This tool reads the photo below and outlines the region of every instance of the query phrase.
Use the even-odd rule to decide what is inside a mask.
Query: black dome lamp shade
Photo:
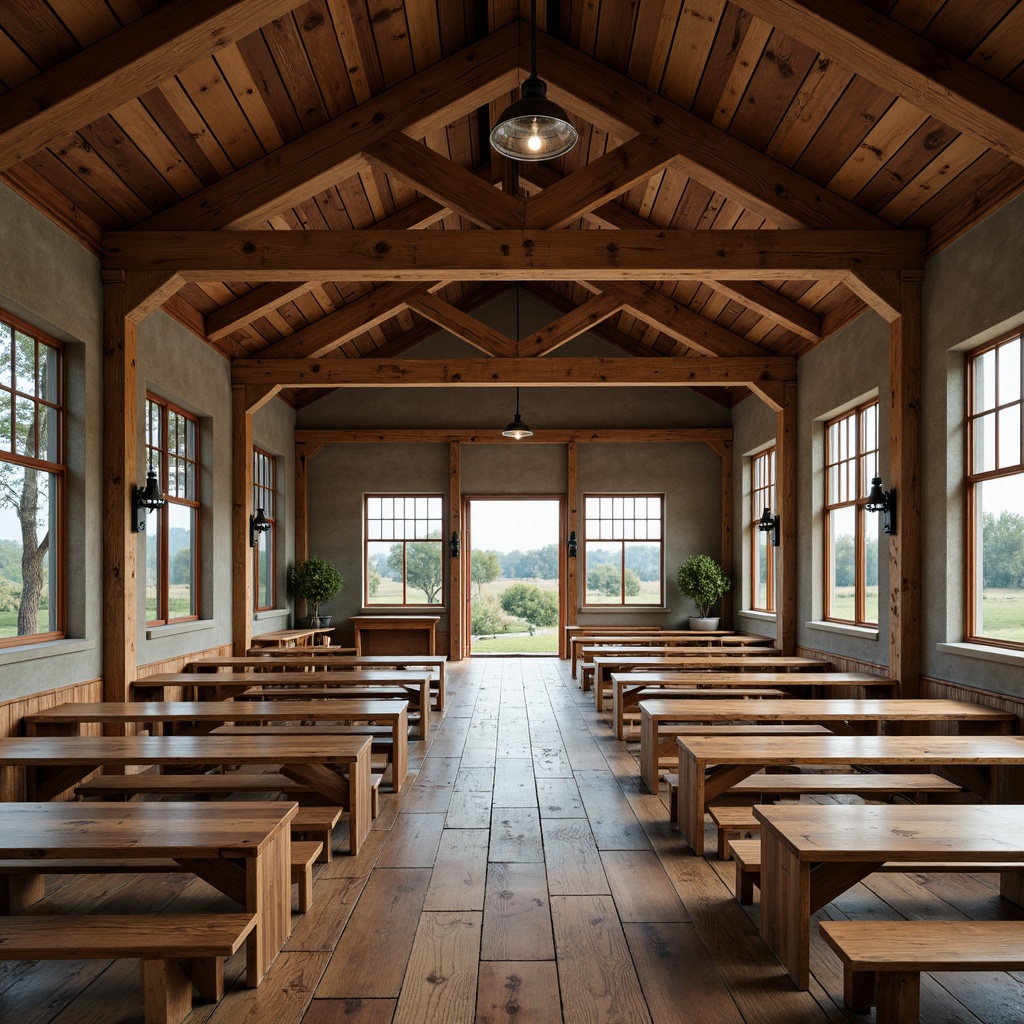
[[[519,410],[519,389],[517,386],[516,393],[516,410],[513,421],[508,424],[502,432],[503,436],[519,440],[532,436],[533,432],[526,423],[522,421]]]
[[[521,96],[504,111],[490,134],[490,143],[496,151],[509,158],[522,161],[536,161],[552,159],[568,152],[577,142],[578,134],[561,107],[547,98],[547,85],[537,77],[536,56],[536,0],[531,0],[531,75],[521,86]]]

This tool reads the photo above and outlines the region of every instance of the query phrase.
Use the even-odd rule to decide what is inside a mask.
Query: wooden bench
[[[751,798],[756,803],[772,802],[783,796],[830,794],[850,794],[867,798],[890,797],[898,795],[922,795],[936,793],[960,793],[962,788],[956,783],[933,774],[894,773],[802,774],[791,775],[771,774],[757,774],[740,780],[728,791]],[[668,783],[670,798],[670,820],[675,820],[678,795],[678,774],[666,773],[663,777]]]
[[[203,999],[218,1001],[224,994],[223,959],[235,954],[258,921],[254,914],[205,913],[201,914],[80,915],[21,916],[5,918],[0,924],[0,960],[64,960],[137,958],[141,960],[146,1024],[177,1024],[191,1013],[193,985]]]
[[[735,895],[741,904],[748,905],[753,902],[753,888],[760,885],[761,861],[761,843],[759,839],[734,839],[728,843],[728,853],[736,867]],[[874,870],[889,873],[970,873],[1024,871],[1024,862],[969,862],[923,861],[919,862],[895,861],[882,863]]]
[[[856,1013],[868,1013],[875,1004],[877,1024],[918,1024],[920,1013],[920,972],[951,971],[1014,971],[1024,969],[1024,921],[901,921],[822,921],[819,926],[821,935],[842,960],[844,971],[844,1004]]]
[[[15,913],[24,908],[26,902],[21,898],[17,880],[19,876],[36,876],[42,871],[47,874],[166,873],[186,870],[176,860],[165,858],[72,859],[66,858],[49,858],[44,860],[0,859],[0,878],[4,883],[0,888],[0,915]],[[291,860],[290,865],[291,883],[298,886],[298,910],[304,914],[312,904],[312,865],[322,854],[322,843],[318,841],[291,841],[290,846]]]
[[[762,687],[735,687],[727,689],[708,687],[690,687],[668,683],[660,686],[650,686],[627,693],[622,691],[620,700],[616,702],[614,689],[612,695],[611,725],[618,739],[631,740],[631,727],[639,723],[641,716],[639,702],[643,700],[662,699],[684,700],[781,699],[788,695],[782,690]]]
[[[154,772],[144,772],[128,775],[99,775],[75,788],[76,795],[84,797],[120,798],[126,800],[136,795],[189,795],[202,796],[274,793],[297,794],[313,792],[309,786],[278,773],[254,773],[232,772],[212,774],[158,774]]]

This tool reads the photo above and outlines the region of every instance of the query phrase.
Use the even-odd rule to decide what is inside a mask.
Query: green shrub
[[[475,598],[472,603],[471,633],[475,635],[493,634],[503,631],[506,624],[500,604],[494,595],[488,595]]]
[[[343,577],[335,567],[323,559],[311,557],[303,562],[290,568],[288,574],[288,584],[293,593],[307,602],[312,608],[312,617],[319,618],[319,605],[331,599],[343,586]]]
[[[535,626],[557,626],[559,617],[558,597],[555,592],[542,590],[537,586],[520,583],[508,587],[502,595],[501,604],[505,612]]]
[[[715,559],[707,555],[692,555],[677,570],[677,587],[680,592],[694,601],[701,617],[708,617],[713,607],[723,594],[730,589],[731,582]]]

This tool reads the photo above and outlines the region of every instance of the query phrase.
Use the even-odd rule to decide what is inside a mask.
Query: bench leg
[[[305,914],[311,906],[313,897],[313,880],[312,865],[310,864],[301,870],[293,872],[293,882],[297,882],[298,890],[298,908],[300,913]]]
[[[202,999],[215,1002],[223,998],[224,992],[224,957],[197,957],[185,962],[188,973],[196,990]]]
[[[875,972],[868,970],[854,970],[847,962],[844,966],[844,1004],[855,1013],[862,1014],[868,1014],[875,1001]]]
[[[745,906],[753,904],[753,897],[754,879],[752,873],[744,870],[744,866],[738,859],[736,862],[735,883],[735,893],[740,904]]]
[[[180,1024],[192,1010],[192,982],[179,959],[142,959],[142,968],[145,1014],[145,1024]]]
[[[728,847],[729,839],[733,833],[724,828],[717,827],[717,859],[725,861],[730,858]]]
[[[0,879],[0,915],[6,916],[19,913],[45,896],[45,876],[41,874],[37,875],[27,875],[8,875]]]
[[[895,972],[884,971],[876,974],[876,1024],[918,1024],[920,1011],[920,973],[915,971]]]

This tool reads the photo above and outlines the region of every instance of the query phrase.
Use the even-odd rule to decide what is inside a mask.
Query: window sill
[[[214,625],[213,620],[205,620],[202,619],[147,628],[146,633],[146,640],[152,640],[212,629]]]
[[[290,609],[286,608],[277,608],[273,609],[267,609],[254,613],[254,620],[257,621],[276,618],[285,617],[290,614]]]
[[[96,649],[97,645],[95,641],[79,639],[63,639],[35,644],[0,649],[0,665],[5,665],[31,661],[53,657],[66,656]]]
[[[587,605],[578,607],[577,612],[583,614],[596,614],[601,613],[622,614],[626,615],[648,613],[657,613],[661,614],[670,612],[672,609],[667,606],[661,605],[624,606],[614,605],[597,605],[591,606]]]
[[[749,618],[761,621],[772,622],[777,622],[777,613],[773,612],[767,612],[750,609],[742,609],[736,614]]]
[[[1019,668],[1024,668],[1024,651],[1020,651],[974,643],[959,642],[957,643],[940,643],[936,645],[936,650],[941,653],[972,658],[985,661],[1010,665]]]
[[[442,615],[447,613],[446,606],[380,606],[362,607],[359,612],[359,616],[390,615]]]
[[[879,640],[879,629],[872,627],[867,627],[824,621],[811,621],[804,624],[807,628],[836,634],[874,641]]]

